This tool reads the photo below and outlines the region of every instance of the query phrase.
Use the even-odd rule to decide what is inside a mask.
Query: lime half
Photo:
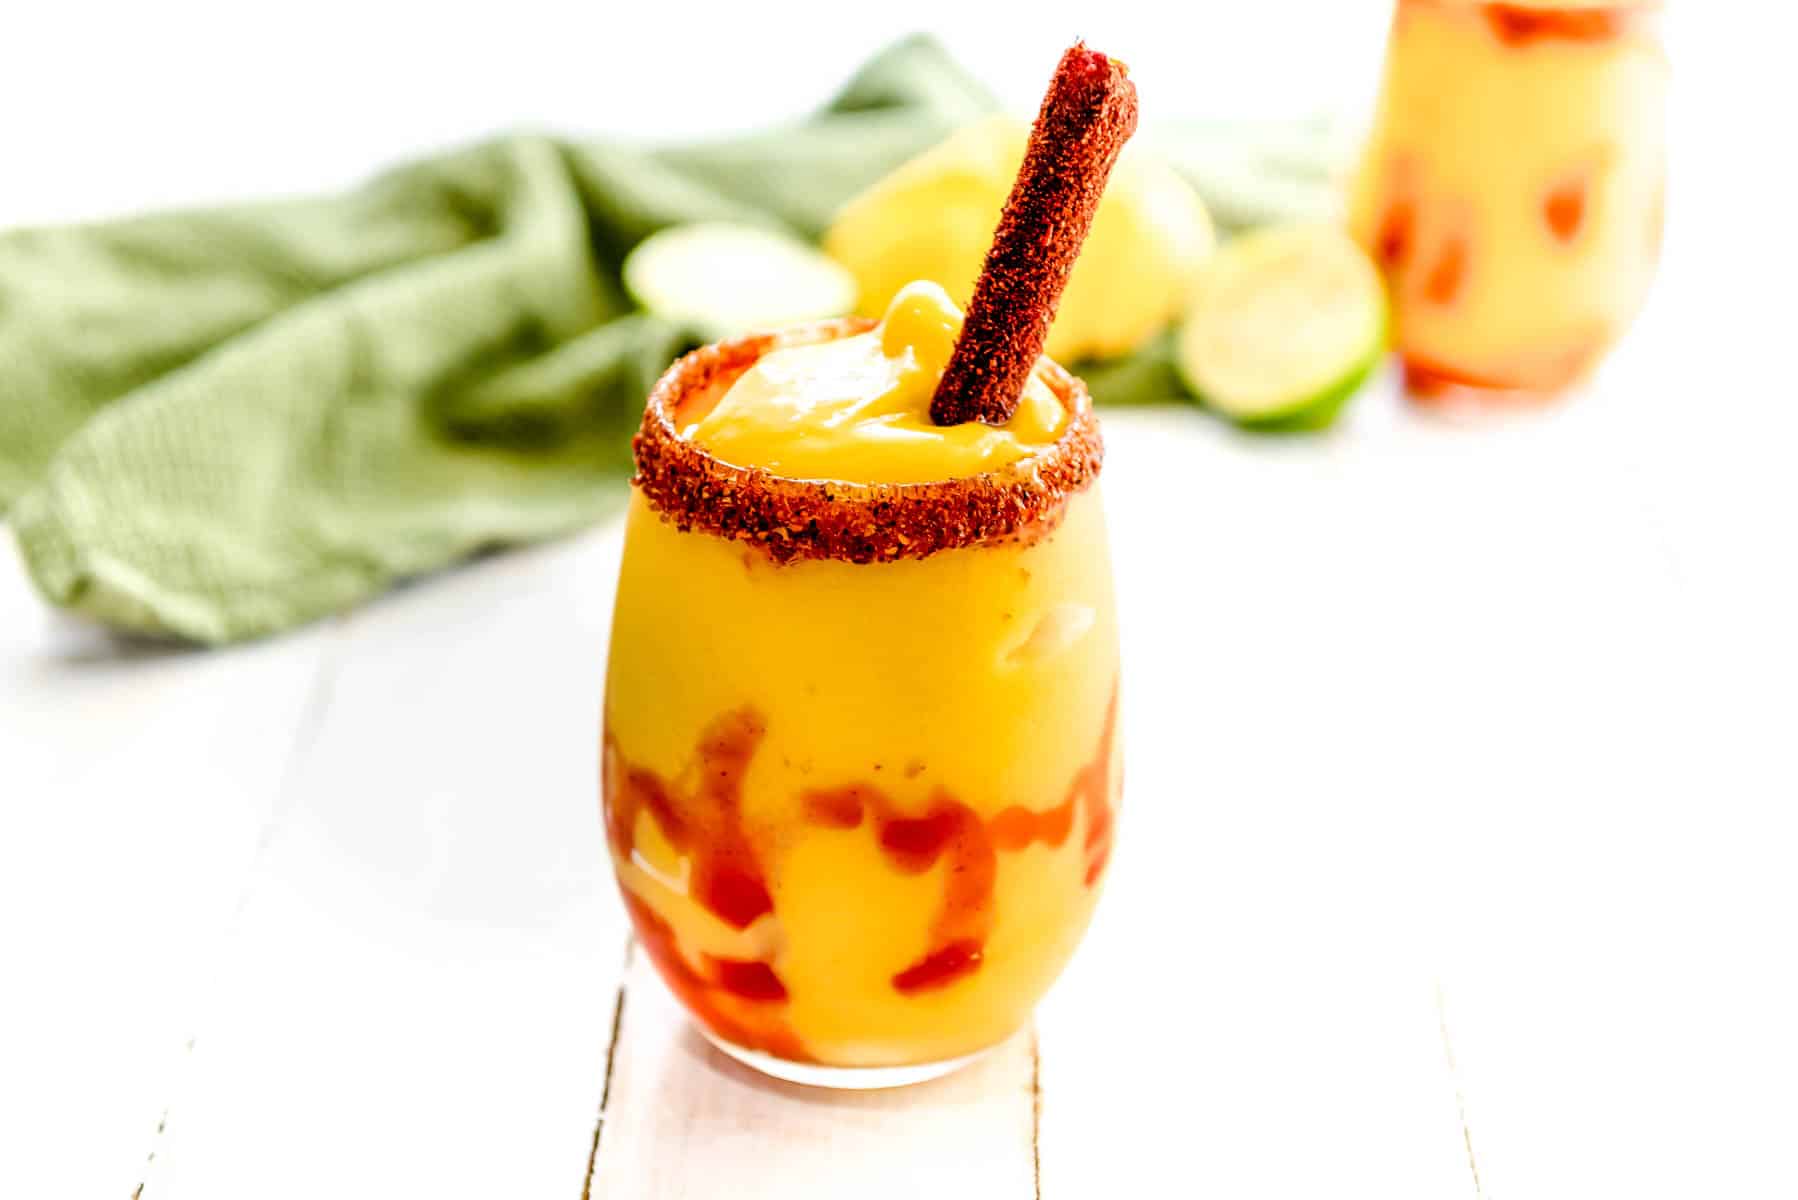
[[[1332,226],[1306,224],[1257,230],[1225,244],[1203,270],[1176,345],[1176,363],[1185,381],[1205,404],[1244,426],[1272,429],[1317,429],[1329,426],[1381,356],[1386,342],[1386,301],[1381,279],[1374,265],[1346,233]]]
[[[845,269],[806,242],[769,229],[731,223],[698,223],[668,227],[642,241],[627,257],[621,271],[626,288],[638,303],[655,315],[693,325],[714,338],[840,315],[852,310],[856,299],[856,283]]]

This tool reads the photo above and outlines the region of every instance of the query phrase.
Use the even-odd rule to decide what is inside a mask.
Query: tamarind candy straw
[[[1077,42],[1060,60],[1032,130],[1026,152],[965,315],[962,330],[930,405],[931,420],[940,427],[978,420],[998,426],[1011,417],[1047,337],[1066,281],[1088,232],[1106,182],[1120,150],[1138,124],[1137,94],[1122,64]]]

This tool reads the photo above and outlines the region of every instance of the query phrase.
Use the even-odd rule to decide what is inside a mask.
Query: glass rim
[[[641,428],[632,442],[637,472],[632,482],[655,512],[684,532],[697,531],[757,548],[778,564],[798,560],[837,560],[859,564],[925,557],[950,549],[1034,540],[1054,531],[1072,498],[1098,478],[1103,456],[1102,440],[1088,391],[1079,379],[1046,357],[1039,360],[1037,374],[1062,403],[1069,419],[1058,440],[1037,453],[988,472],[938,481],[907,483],[862,483],[786,477],[765,468],[730,465],[680,435],[675,416],[684,401],[705,390],[725,388],[767,352],[864,333],[877,323],[866,317],[845,317],[723,340],[693,351],[672,363],[649,394]]]

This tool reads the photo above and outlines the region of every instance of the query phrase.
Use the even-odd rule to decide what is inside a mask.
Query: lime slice
[[[1176,361],[1186,382],[1205,404],[1244,426],[1273,429],[1317,429],[1329,426],[1381,356],[1386,340],[1386,300],[1379,272],[1347,234],[1333,226],[1305,224],[1256,230],[1223,246],[1202,272],[1176,346]]]
[[[634,299],[652,314],[696,326],[709,337],[716,338],[840,315],[854,308],[856,284],[846,269],[803,241],[768,229],[728,223],[700,223],[669,227],[647,238],[629,253],[622,268],[623,282]]]

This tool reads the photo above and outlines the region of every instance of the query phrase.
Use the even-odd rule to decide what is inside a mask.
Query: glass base
[[[790,1061],[734,1045],[701,1028],[701,1032],[708,1042],[731,1058],[761,1073],[787,1082],[815,1087],[848,1090],[871,1090],[899,1087],[924,1082],[952,1073],[990,1053],[991,1047],[962,1057],[928,1063],[888,1067],[840,1067]]]

